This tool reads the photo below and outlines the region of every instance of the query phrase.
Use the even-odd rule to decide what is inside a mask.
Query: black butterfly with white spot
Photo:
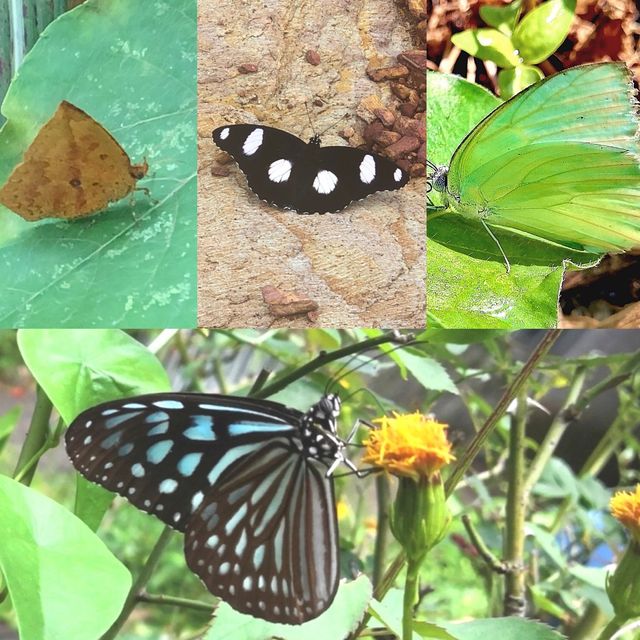
[[[320,137],[315,136],[307,143],[295,136],[282,130],[266,126],[241,124],[219,127],[212,132],[213,140],[223,150],[232,155],[246,176],[250,188],[261,199],[280,208],[292,209],[300,213],[323,213],[340,211],[353,201],[362,199],[378,191],[395,190],[404,186],[409,180],[409,174],[389,160],[373,153],[345,146],[320,147]]]
[[[305,413],[271,401],[211,394],[168,393],[138,396],[104,403],[81,413],[70,425],[65,436],[67,451],[76,469],[88,479],[122,495],[139,508],[154,515],[185,534],[184,550],[188,566],[202,579],[209,591],[227,601],[234,609],[274,622],[299,624],[318,616],[329,607],[336,593],[339,579],[337,523],[332,473],[342,462],[355,470],[344,454],[345,442],[336,434],[340,403],[338,396],[329,393]]]

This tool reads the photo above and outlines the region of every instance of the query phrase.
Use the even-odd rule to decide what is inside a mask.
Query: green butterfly
[[[500,105],[475,127],[455,150],[449,166],[436,166],[431,163],[430,187],[441,193],[445,209],[479,220],[498,245],[509,271],[509,261],[491,228],[503,229],[568,247],[593,253],[619,252],[640,246],[640,142],[638,138],[638,113],[631,73],[623,63],[597,63],[575,67],[544,79]]]

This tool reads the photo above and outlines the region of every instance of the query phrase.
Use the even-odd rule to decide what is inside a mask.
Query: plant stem
[[[409,560],[407,563],[407,572],[406,576],[403,603],[403,619],[402,624],[403,632],[403,636],[402,640],[412,640],[413,628],[413,612],[416,599],[418,580],[418,575],[421,561]]]
[[[173,531],[169,526],[165,526],[155,545],[131,588],[120,614],[108,631],[102,636],[101,640],[114,640],[132,612],[135,607],[139,597],[150,578],[152,573],[172,535]]]
[[[183,609],[188,609],[196,611],[201,611],[210,614],[213,606],[209,603],[173,596],[151,594],[144,592],[138,595],[137,600],[138,602],[142,602],[167,606],[177,606]]]
[[[539,362],[547,353],[562,333],[562,330],[549,330],[533,351],[519,373],[505,392],[491,414],[487,419],[462,456],[446,483],[446,491],[447,497],[451,494],[470,466],[499,420],[504,414],[508,407],[532,374]]]
[[[526,387],[522,387],[518,395],[516,414],[512,422],[509,437],[509,460],[507,476],[508,486],[506,509],[505,549],[504,562],[508,568],[505,578],[504,615],[511,616],[516,615],[522,617],[525,612],[525,586],[524,553],[525,529],[527,496],[524,479],[525,461],[524,453],[525,449],[527,411],[527,398]]]
[[[388,526],[389,520],[389,486],[388,479],[384,474],[380,474],[376,477],[377,511],[377,524],[372,576],[372,581],[375,589],[378,585],[382,578],[383,569],[387,546],[388,536],[389,530]]]
[[[36,401],[29,428],[22,447],[14,473],[14,477],[20,476],[20,482],[26,485],[30,485],[36,470],[36,465],[33,461],[34,456],[41,450],[47,441],[48,436],[49,422],[53,406],[51,401],[46,394],[40,385],[36,386]],[[23,470],[27,465],[32,466],[23,473]]]
[[[255,393],[253,397],[262,398],[266,398],[276,393],[285,388],[294,381],[304,377],[311,372],[329,363],[347,356],[364,351],[379,345],[391,342],[395,342],[410,341],[410,336],[399,336],[394,332],[385,332],[379,336],[353,344],[343,348],[330,352],[323,352],[315,358],[311,360],[306,364],[284,375],[268,385],[263,386],[260,390]]]
[[[600,635],[598,636],[598,640],[610,640],[613,635],[620,629],[620,623],[615,616],[607,625],[602,631]]]
[[[568,427],[577,417],[574,408],[580,397],[582,392],[587,372],[586,368],[579,367],[576,372],[569,391],[562,408],[554,418],[543,441],[539,446],[535,457],[529,467],[528,475],[523,488],[526,500],[529,495],[541,476],[545,467],[554,453],[559,441]]]

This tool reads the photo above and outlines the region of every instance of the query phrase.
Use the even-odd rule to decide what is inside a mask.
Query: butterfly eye
[[[155,394],[106,403],[85,411],[72,422],[65,435],[67,451],[76,469],[88,479],[122,495],[138,507],[185,534],[184,552],[188,566],[199,576],[211,593],[222,598],[237,610],[275,622],[298,624],[319,616],[334,601],[339,579],[337,526],[332,471],[343,461],[343,442],[335,434],[341,400],[335,395],[324,396],[305,414],[273,402],[219,395],[189,394]]]

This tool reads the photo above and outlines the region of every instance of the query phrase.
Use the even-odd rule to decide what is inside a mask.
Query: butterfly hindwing
[[[205,583],[209,591],[219,596],[237,610],[276,622],[301,623],[318,615],[328,607],[337,592],[339,575],[338,564],[337,529],[332,480],[324,475],[327,468],[314,459],[291,455],[289,442],[283,438],[275,438],[265,447],[246,456],[223,474],[188,524],[185,539],[185,553],[188,565]]]
[[[280,208],[293,209],[300,213],[320,213],[340,211],[353,201],[362,199],[378,191],[399,189],[408,182],[409,175],[389,160],[373,153],[349,147],[319,147],[319,141],[315,139],[308,143],[282,130],[260,125],[228,125],[214,130],[213,139],[218,146],[232,155],[245,175],[249,186],[259,198]]]

